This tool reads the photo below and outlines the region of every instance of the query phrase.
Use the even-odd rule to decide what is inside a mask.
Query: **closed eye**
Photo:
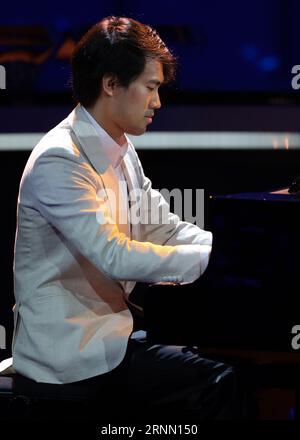
[[[156,90],[153,88],[148,86],[148,88],[147,86],[148,90],[152,91]]]

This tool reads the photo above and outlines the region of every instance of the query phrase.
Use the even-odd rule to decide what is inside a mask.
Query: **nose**
[[[159,92],[157,91],[151,103],[151,108],[154,109],[159,109],[161,107],[161,103],[160,99]]]

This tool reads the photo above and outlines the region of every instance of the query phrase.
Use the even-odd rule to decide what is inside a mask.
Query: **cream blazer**
[[[162,282],[194,282],[204,270],[201,257],[204,247],[211,246],[212,234],[192,224],[180,221],[178,217],[168,211],[169,206],[159,193],[151,188],[151,181],[145,177],[135,149],[130,145],[123,161],[123,167],[129,191],[142,188],[148,199],[156,199],[156,206],[163,206],[168,212],[169,224],[133,224],[130,233],[124,233],[128,225],[119,224],[113,217],[112,196],[121,197],[117,176],[105,157],[99,137],[79,104],[68,117],[44,136],[31,153],[21,180],[18,201],[14,269],[15,295],[16,303],[14,310],[13,365],[16,371],[39,382],[58,383],[69,383],[105,373],[116,367],[124,357],[129,337],[132,331],[133,321],[125,300],[137,281],[153,283]],[[136,201],[136,211],[145,216],[151,205],[142,198]]]

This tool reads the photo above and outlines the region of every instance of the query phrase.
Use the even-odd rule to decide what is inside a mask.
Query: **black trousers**
[[[210,290],[211,280],[215,280],[214,265],[210,263],[210,266],[198,283],[179,287],[167,286],[149,287],[145,284],[138,283],[128,299],[143,308],[152,294],[158,296],[158,308],[163,296],[168,295],[170,299],[165,302],[168,306],[169,318],[164,319],[154,307],[154,312],[158,317],[158,323],[153,331],[147,327],[147,319],[136,309],[129,304],[134,317],[134,331],[129,340],[126,354],[124,359],[119,366],[109,373],[85,381],[95,389],[95,394],[101,399],[101,409],[105,400],[108,415],[130,417],[136,419],[141,418],[147,421],[152,417],[156,420],[160,419],[165,420],[172,418],[178,422],[183,419],[196,421],[207,420],[231,420],[255,418],[256,413],[255,403],[249,394],[243,378],[233,367],[222,361],[205,358],[201,353],[201,349],[196,349],[184,339],[174,343],[165,330],[171,320],[173,292],[181,292],[177,295],[178,301],[183,307],[182,319],[178,323],[178,327],[183,329],[188,324],[189,316],[196,316],[186,304],[192,289],[193,296],[199,287],[199,294]],[[159,340],[164,332],[166,338]],[[160,332],[160,325],[166,328]]]
[[[110,372],[81,382],[92,387],[95,396],[93,406],[96,416],[98,407],[102,420],[106,415],[111,422],[120,419],[139,421],[169,421],[173,420],[180,424],[183,420],[198,422],[204,420],[234,420],[245,418],[243,396],[239,388],[237,377],[233,368],[224,363],[204,358],[190,347],[159,344],[153,344],[147,341],[146,333],[142,330],[132,333],[125,357],[119,366]]]

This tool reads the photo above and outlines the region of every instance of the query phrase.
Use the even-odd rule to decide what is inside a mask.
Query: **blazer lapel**
[[[96,131],[90,122],[86,117],[80,105],[78,105],[69,116],[68,120],[76,135],[80,143],[82,149],[101,179],[104,189],[106,192],[111,212],[113,212],[113,207],[115,203],[119,203],[120,192],[119,189],[119,180],[108,160],[105,154],[99,137]],[[128,185],[129,203],[130,207],[130,192],[135,188],[139,187],[135,177],[135,173],[127,153],[122,162],[122,168]],[[133,225],[125,224],[118,224],[119,230],[133,239],[139,240],[140,236],[140,230],[139,225]],[[124,290],[125,300],[129,295],[129,293],[134,289],[135,281],[121,281]]]
[[[68,117],[69,122],[77,137],[85,154],[88,158],[97,172],[101,175],[107,171],[110,166],[109,162],[104,152],[99,136],[93,126],[87,118],[84,113],[80,105],[78,105]]]
[[[119,222],[116,215],[116,211],[120,205],[120,199],[121,195],[119,185],[119,180],[113,168],[110,164],[103,150],[102,144],[98,134],[91,123],[86,117],[79,104],[69,116],[69,121],[81,145],[83,151],[102,180],[103,185],[112,215],[112,217],[117,223],[120,231],[130,237],[130,228],[127,222],[123,221]]]
[[[139,196],[135,197],[135,191],[137,191],[137,195],[140,189],[133,166],[131,162],[130,158],[128,154],[126,154],[123,159],[122,166],[123,171],[127,182],[129,195],[128,196],[130,211],[130,216],[131,234],[132,238],[139,241],[140,239],[140,223],[135,220],[140,218],[140,209]]]

